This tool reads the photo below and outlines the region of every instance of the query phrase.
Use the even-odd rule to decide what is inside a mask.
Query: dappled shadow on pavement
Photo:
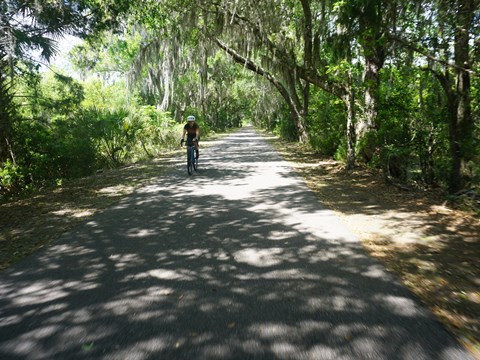
[[[53,246],[0,274],[0,357],[10,359],[251,359],[467,359],[467,355],[443,328],[378,263],[366,256],[358,242],[329,211],[323,208],[303,183],[266,143],[249,128],[202,152],[199,173],[189,178],[181,163],[175,164],[171,174],[143,188],[124,201],[59,239]]]
[[[288,158],[295,161],[295,168],[301,173],[320,199],[330,207],[340,212],[345,223],[357,233],[370,253],[382,261],[386,266],[397,274],[422,300],[471,352],[475,358],[480,359],[480,295],[478,291],[480,275],[480,223],[478,218],[466,211],[460,211],[446,202],[445,194],[439,189],[405,191],[386,183],[382,175],[377,172],[360,167],[347,171],[337,162],[327,159],[319,159],[319,155],[308,151],[300,150],[293,144],[293,148],[283,154]]]

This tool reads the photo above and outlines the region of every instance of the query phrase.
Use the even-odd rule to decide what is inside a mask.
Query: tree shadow
[[[302,157],[298,159],[299,152],[288,152],[287,157],[299,163],[299,171],[308,179],[309,185],[328,206],[337,210],[346,216],[346,221],[360,233],[368,250],[383,262],[401,278],[435,313],[442,322],[471,350],[475,357],[480,357],[480,300],[478,292],[480,272],[480,268],[477,263],[480,256],[480,229],[478,219],[459,211],[455,211],[444,205],[446,200],[439,189],[430,191],[412,190],[407,192],[386,184],[382,176],[366,169],[358,168],[352,171],[345,171],[332,160],[319,160],[318,154],[306,154],[302,151]]]
[[[0,356],[6,359],[259,359],[407,359],[467,359],[468,355],[439,324],[380,264],[366,255],[356,238],[346,230],[330,211],[323,208],[298,177],[291,174],[275,154],[263,148],[243,145],[243,141],[254,145],[260,141],[251,130],[247,129],[227,140],[234,150],[222,153],[230,160],[221,162],[213,159],[224,144],[205,153],[207,167],[196,176],[189,177],[180,168],[159,179],[60,238],[53,245],[0,274]],[[239,153],[242,147],[248,152],[256,152],[255,160],[243,161]]]

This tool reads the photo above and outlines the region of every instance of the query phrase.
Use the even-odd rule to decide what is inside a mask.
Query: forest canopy
[[[480,95],[479,67],[480,49],[480,0],[389,1],[385,0],[240,0],[236,1],[184,0],[147,0],[139,2],[106,0],[60,1],[7,1],[0,5],[0,197],[90,174],[97,170],[155,156],[178,145],[179,128],[188,114],[196,115],[204,133],[220,131],[247,123],[272,131],[285,139],[306,143],[321,156],[331,157],[345,164],[346,170],[361,165],[381,170],[387,181],[421,188],[440,187],[452,194],[467,190],[478,191],[480,180]],[[75,72],[60,69],[42,70],[59,48],[60,40],[68,34],[84,39],[68,55]],[[32,50],[40,54],[40,59],[32,56]]]

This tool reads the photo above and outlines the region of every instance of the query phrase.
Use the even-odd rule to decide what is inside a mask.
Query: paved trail
[[[172,161],[172,171],[58,240],[51,246],[0,274],[0,359],[328,359],[410,359],[414,360],[471,359],[468,355],[424,308],[375,261],[367,256],[354,236],[322,205],[265,140],[249,127],[202,151],[200,173],[188,178],[183,159]]]

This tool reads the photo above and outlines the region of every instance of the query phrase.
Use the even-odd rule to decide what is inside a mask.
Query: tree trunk
[[[170,97],[171,99],[170,90],[171,77],[170,72],[170,65],[168,61],[168,60],[163,63],[162,67],[162,71],[163,89],[163,96],[162,101],[159,106],[160,110],[165,111],[167,110],[170,104],[169,103]],[[158,88],[162,89],[162,85]]]
[[[298,140],[302,143],[308,143],[309,137],[306,127],[306,119],[308,111],[309,84],[307,82],[304,86],[299,79],[296,79],[294,74],[287,71],[284,77],[287,84],[286,89],[286,93],[282,94],[289,106],[291,114],[298,136]],[[298,93],[302,94],[303,100],[302,102],[297,93],[297,88],[299,89]]]
[[[353,88],[353,81],[351,72],[349,72],[349,83],[344,95],[342,97],[344,103],[346,107],[347,113],[347,150],[346,169],[350,170],[354,168],[356,159],[355,148],[356,139],[355,122],[355,100]]]
[[[15,164],[15,158],[11,144],[12,132],[12,126],[15,110],[13,104],[13,97],[11,93],[11,85],[7,75],[8,64],[4,61],[0,59],[0,165],[4,163],[5,161],[10,160]],[[0,56],[4,56],[1,53]]]
[[[380,80],[379,79],[379,71],[383,65],[383,61],[377,58],[371,57],[367,57],[365,60],[364,81],[365,87],[365,98],[364,96],[365,106],[364,117],[357,122],[356,127],[356,138],[359,144],[361,154],[365,161],[368,162],[372,159],[375,148],[375,144],[371,143],[368,134],[376,132],[378,126],[377,122],[378,110],[378,93]]]
[[[450,120],[450,137],[451,167],[451,173],[449,187],[450,193],[454,193],[460,190],[465,186],[471,178],[471,173],[468,167],[468,163],[471,158],[473,142],[473,132],[474,126],[471,111],[470,85],[469,64],[469,35],[473,20],[474,0],[457,0],[457,25],[455,31],[455,49],[456,81],[455,94],[456,96],[455,107],[451,109]]]
[[[308,133],[306,129],[306,119],[302,110],[295,107],[290,109],[291,114],[298,134],[299,142],[304,143],[308,143],[309,139],[309,137]]]
[[[364,80],[365,95],[364,99],[365,103],[365,109],[364,118],[357,122],[356,130],[358,154],[363,156],[364,160],[368,163],[372,158],[377,146],[374,142],[374,137],[368,135],[375,134],[379,127],[378,120],[378,107],[380,76],[380,71],[384,64],[386,51],[386,42],[382,40],[384,29],[384,20],[382,20],[387,2],[381,1],[366,1],[362,10],[362,15],[359,20],[360,31],[359,40],[362,46],[364,61]]]

